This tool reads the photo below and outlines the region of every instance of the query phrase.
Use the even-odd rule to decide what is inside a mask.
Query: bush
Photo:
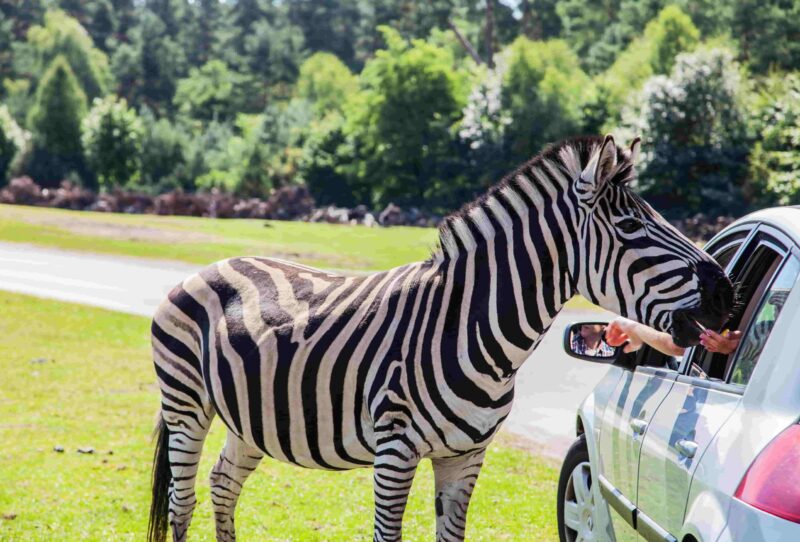
[[[4,184],[15,165],[24,159],[25,153],[29,151],[30,141],[30,134],[21,128],[19,126],[13,118],[5,106],[0,106],[0,185]]]
[[[156,120],[153,113],[144,108],[140,116],[143,126],[143,135],[141,143],[141,171],[139,183],[144,189],[159,191],[177,187],[189,190],[194,188],[195,175],[187,169],[188,137],[180,127],[172,124],[168,119],[162,119]]]
[[[669,74],[679,53],[692,51],[699,44],[699,32],[689,17],[677,5],[670,5],[663,9],[658,16],[647,24],[642,37],[634,39],[625,50],[621,52],[609,69],[598,77],[598,83],[605,95],[609,117],[605,124],[618,120],[620,112],[630,98],[652,75]]]
[[[754,127],[757,135],[750,159],[749,180],[745,193],[756,203],[762,206],[796,204],[800,203],[800,74],[794,73],[787,76],[781,75],[772,76],[758,97],[754,114]]]
[[[121,186],[138,179],[140,168],[140,154],[143,129],[141,121],[134,110],[129,108],[125,99],[117,99],[114,95],[102,99],[96,98],[88,115],[83,119],[81,140],[88,165],[92,168],[102,186],[108,187]]]
[[[378,51],[375,57],[367,63],[360,77],[361,91],[351,97],[345,107],[347,121],[343,130],[355,160],[344,168],[354,184],[369,185],[372,203],[383,205],[391,201],[420,205],[453,205],[452,190],[457,184],[457,177],[452,170],[456,163],[455,143],[451,128],[460,117],[468,92],[466,74],[453,68],[454,59],[450,50],[419,40],[408,43],[395,31],[386,27],[380,27],[387,45],[386,49]]]
[[[504,76],[501,96],[503,109],[510,119],[505,138],[509,151],[509,158],[512,163],[524,161],[542,149],[546,144],[582,132],[584,104],[593,99],[595,91],[592,81],[581,69],[579,60],[566,43],[559,40],[535,43],[521,36],[510,46],[507,71]]]
[[[745,206],[740,192],[746,166],[747,138],[742,84],[739,68],[730,51],[721,48],[679,54],[670,76],[655,76],[646,83],[636,106],[629,106],[623,112],[623,125],[630,135],[641,134],[643,138],[643,168],[640,175],[641,188],[655,206],[670,216],[685,216],[699,212],[741,212]]]

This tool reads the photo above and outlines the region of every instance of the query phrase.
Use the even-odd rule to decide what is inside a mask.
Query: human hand
[[[705,329],[700,336],[700,344],[705,347],[708,351],[716,353],[729,354],[735,351],[741,339],[742,333],[738,330],[731,332],[726,330],[721,334],[709,329]]]
[[[636,323],[624,317],[617,317],[606,327],[605,334],[605,342],[611,346],[618,347],[624,345],[623,352],[628,353],[638,350],[642,346],[642,342],[635,332]]]

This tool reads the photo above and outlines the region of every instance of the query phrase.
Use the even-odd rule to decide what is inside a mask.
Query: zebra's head
[[[578,210],[577,221],[579,244],[577,262],[580,269],[575,275],[577,290],[588,299],[609,310],[671,334],[676,344],[685,347],[697,344],[702,330],[698,323],[713,329],[720,329],[729,317],[734,301],[734,288],[724,271],[711,257],[696,246],[627,186],[635,177],[634,165],[641,145],[637,137],[628,149],[618,147],[611,136],[584,141],[562,156],[565,164],[572,162],[576,166],[572,182]]]

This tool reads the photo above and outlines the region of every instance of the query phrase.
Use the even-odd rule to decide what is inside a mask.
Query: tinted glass
[[[730,379],[730,383],[744,385],[748,383],[766,341],[784,305],[786,299],[800,272],[800,264],[796,258],[790,257],[785,264],[763,297],[760,305],[753,317],[746,334],[739,346]]]

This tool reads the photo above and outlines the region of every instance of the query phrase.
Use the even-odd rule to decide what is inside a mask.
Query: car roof
[[[745,223],[757,222],[764,223],[771,225],[782,231],[793,240],[795,244],[800,245],[800,205],[790,206],[774,207],[754,212],[747,215],[735,221],[729,228]]]

